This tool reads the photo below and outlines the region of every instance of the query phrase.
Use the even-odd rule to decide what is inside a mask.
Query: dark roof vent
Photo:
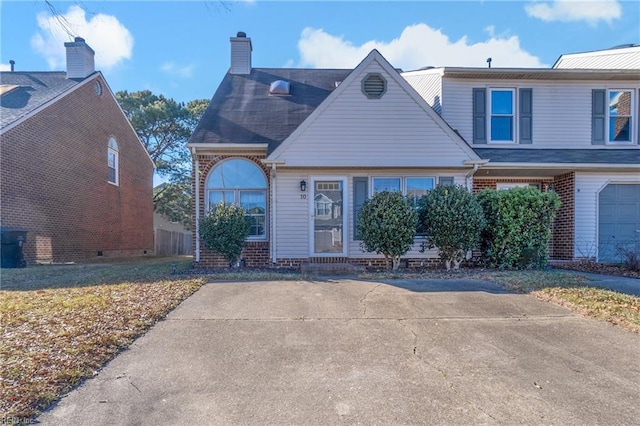
[[[74,42],[85,42],[85,39],[81,37],[75,37],[74,40]]]
[[[246,33],[242,31],[238,31],[240,32],[237,32],[237,37],[240,38],[246,38]]]
[[[10,65],[10,71],[13,72],[15,71],[15,61],[13,60],[11,60],[9,61]]]
[[[371,73],[366,76],[362,81],[362,91],[368,98],[373,99],[378,99],[382,97],[386,91],[387,81],[379,74],[375,73]]]
[[[270,84],[269,94],[279,96],[285,96],[290,94],[290,83],[286,81],[282,80],[276,80]]]

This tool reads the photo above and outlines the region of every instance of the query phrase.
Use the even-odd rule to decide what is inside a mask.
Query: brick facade
[[[557,214],[552,230],[551,253],[551,258],[555,260],[572,260],[574,256],[575,226],[575,173],[571,172],[566,174],[555,177],[553,184],[553,188],[560,198],[562,204]]]
[[[521,178],[474,178],[473,185],[473,194],[477,193],[485,189],[497,189],[497,182],[504,183],[512,183],[516,182],[537,183],[543,191],[547,191],[551,186],[559,196],[562,203],[552,227],[552,237],[550,243],[550,258],[556,260],[572,260],[573,258],[575,228],[574,190],[575,186],[575,173],[571,172],[551,179]]]
[[[206,209],[205,201],[206,181],[211,170],[219,163],[224,160],[232,158],[241,158],[252,162],[262,169],[265,175],[267,183],[267,212],[270,212],[270,208],[271,202],[270,197],[269,182],[270,170],[260,161],[266,156],[246,155],[198,155],[199,166],[198,170],[200,185],[198,189],[199,193],[200,207],[199,211],[200,217],[204,216]],[[266,224],[267,228],[267,240],[249,241],[246,243],[241,256],[241,260],[246,267],[260,268],[264,268],[272,266],[270,258],[269,225],[269,214],[267,214]],[[206,249],[201,242],[200,249],[200,258],[197,267],[225,267],[229,266],[227,260],[222,256]],[[193,248],[195,254],[196,246],[196,239],[200,237],[194,231],[193,236]],[[194,176],[192,179],[192,190],[195,194],[196,180]],[[191,209],[195,213],[195,198]],[[195,224],[195,215],[193,218]]]
[[[121,256],[151,254],[153,250],[153,220],[152,181],[153,165],[109,90],[105,89],[101,95],[97,95],[93,82],[78,87],[49,106],[1,135],[1,222],[3,226],[22,227],[28,230],[24,252],[27,262],[57,262],[81,260],[99,256]],[[107,149],[110,136],[115,138],[119,148],[119,185],[108,184]],[[106,83],[98,76],[101,86],[107,88]]]

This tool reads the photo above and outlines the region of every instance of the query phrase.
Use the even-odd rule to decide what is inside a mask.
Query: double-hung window
[[[628,90],[613,89],[608,91],[607,119],[608,129],[608,142],[612,143],[623,142],[632,142],[632,111],[634,111],[632,95],[634,91]]]
[[[250,226],[249,239],[262,239],[266,237],[266,198],[267,188],[265,175],[257,165],[247,160],[235,158],[220,162],[210,173],[206,185],[209,209],[213,209],[218,203],[237,204],[243,207]]]
[[[533,90],[529,88],[515,88],[484,87],[472,89],[472,138],[474,144],[485,144],[489,143],[502,144],[508,143],[529,144],[533,143]]]
[[[489,120],[490,134],[490,142],[515,142],[515,89],[490,89],[490,116]]]
[[[119,184],[119,175],[118,171],[119,161],[119,151],[117,143],[114,138],[110,138],[108,144],[108,154],[107,158],[108,174],[108,182],[115,185]]]
[[[596,145],[611,144],[625,144],[637,142],[637,122],[638,118],[633,116],[636,109],[635,91],[631,89],[617,88],[592,89],[592,144]]]

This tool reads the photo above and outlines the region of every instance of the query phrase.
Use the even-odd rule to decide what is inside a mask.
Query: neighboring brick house
[[[24,228],[28,232],[24,252],[27,262],[65,262],[104,256],[133,256],[153,253],[153,222],[152,179],[154,164],[118,104],[102,74],[94,69],[94,52],[81,38],[65,44],[67,51],[67,72],[0,72],[1,152],[1,226]]]
[[[363,252],[355,227],[362,202],[380,190],[400,191],[407,196],[419,197],[438,184],[460,184],[475,192],[485,188],[506,189],[524,184],[557,191],[563,203],[554,225],[550,253],[552,258],[567,260],[591,256],[603,261],[616,261],[615,245],[634,241],[640,232],[640,69],[632,67],[639,52],[622,51],[627,69],[561,69],[431,68],[408,72],[399,71],[374,49],[355,69],[307,69],[253,68],[251,62],[252,41],[242,32],[231,39],[231,67],[218,88],[188,144],[194,161],[194,222],[196,226],[212,204],[222,201],[242,204],[255,223],[242,257],[247,266],[298,266],[304,263],[344,262],[368,265],[384,264],[383,256]],[[419,237],[404,258],[410,267],[437,261],[437,250],[421,250]],[[224,259],[204,249],[194,232],[194,260],[198,266],[224,266]]]

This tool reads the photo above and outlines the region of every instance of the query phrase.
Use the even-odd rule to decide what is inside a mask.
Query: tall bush
[[[245,210],[240,206],[236,204],[229,204],[219,203],[212,209],[201,219],[199,227],[199,234],[206,248],[222,255],[228,260],[230,264],[235,264],[240,256],[249,232],[249,227],[245,215]]]
[[[481,249],[485,260],[491,267],[525,269],[545,266],[548,261],[548,246],[551,235],[551,227],[561,203],[557,194],[553,191],[544,193],[533,187],[526,187],[507,190],[485,190],[477,195],[477,199],[483,209],[487,224],[481,238]]]
[[[377,193],[363,204],[358,219],[358,232],[362,239],[361,247],[365,251],[384,255],[387,263],[392,262],[393,270],[397,270],[400,263],[400,257],[408,252],[413,243],[416,232],[417,218],[417,213],[408,200],[399,192],[385,192]]]
[[[429,248],[437,247],[440,258],[445,262],[447,270],[458,269],[467,252],[478,246],[481,232],[485,225],[483,210],[472,194],[467,191],[463,186],[456,185],[454,186],[439,186],[429,192],[420,199],[419,210],[419,229],[426,234]]]

